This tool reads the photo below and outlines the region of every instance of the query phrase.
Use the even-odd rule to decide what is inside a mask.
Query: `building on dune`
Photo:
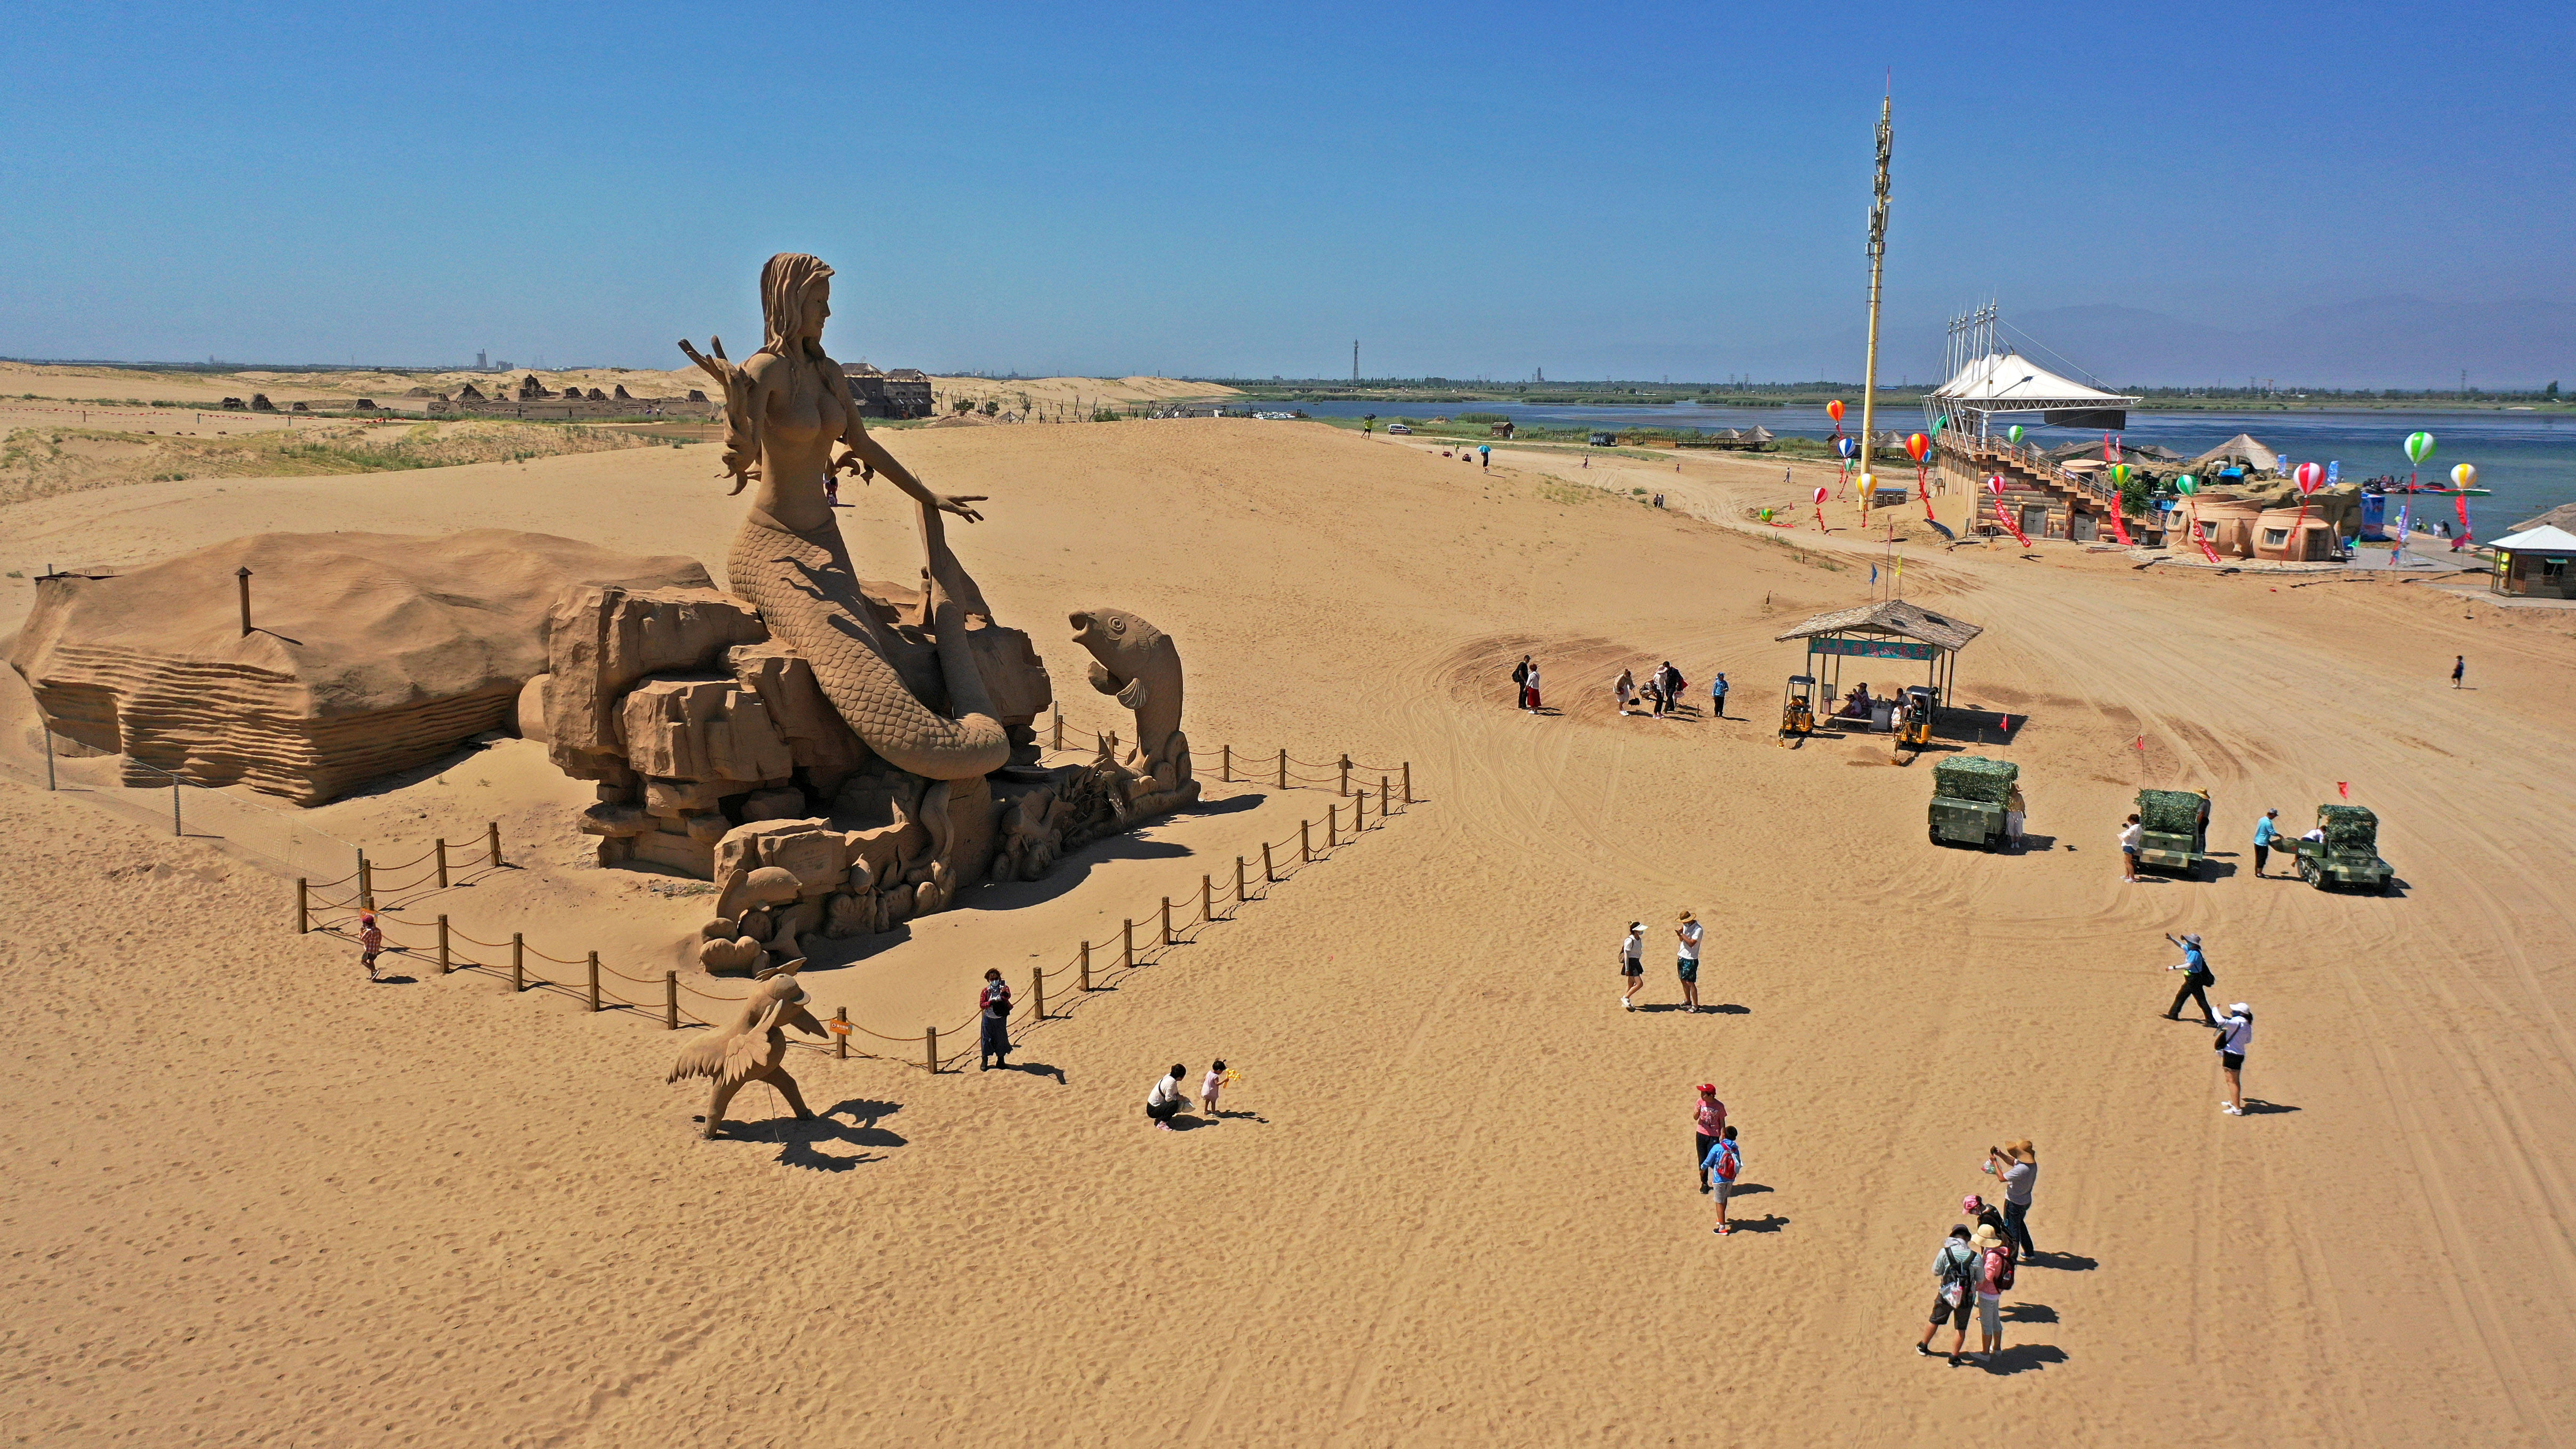
[[[849,391],[863,418],[915,419],[932,417],[936,408],[928,376],[918,370],[907,368],[882,371],[862,361],[842,369]]]

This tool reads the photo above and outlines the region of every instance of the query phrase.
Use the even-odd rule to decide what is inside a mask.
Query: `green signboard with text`
[[[1928,661],[1937,657],[1938,649],[1930,644],[1854,638],[1839,636],[1820,636],[1808,640],[1810,654],[1836,655],[1867,658]]]

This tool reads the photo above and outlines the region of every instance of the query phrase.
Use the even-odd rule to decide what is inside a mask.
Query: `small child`
[[[1728,1235],[1730,1231],[1727,1215],[1731,1189],[1739,1174],[1742,1160],[1737,1140],[1737,1128],[1730,1124],[1722,1130],[1721,1138],[1709,1151],[1702,1164],[1711,1178],[1711,1194],[1715,1204],[1717,1219],[1713,1232],[1717,1235]]]
[[[362,961],[371,983],[379,980],[376,961],[382,947],[382,935],[375,913],[371,911],[361,911],[359,919],[360,924],[359,937],[362,948]]]
[[[1204,1078],[1202,1085],[1202,1108],[1212,1121],[1218,1117],[1218,1103],[1226,1071],[1226,1063],[1220,1059],[1214,1062]]]

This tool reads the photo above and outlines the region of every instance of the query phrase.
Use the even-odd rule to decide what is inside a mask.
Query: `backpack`
[[[1942,1263],[1939,1284],[1945,1290],[1953,1286],[1971,1286],[1977,1260],[1973,1252],[1953,1251],[1951,1246],[1945,1246],[1942,1256]],[[1955,1239],[1951,1242],[1964,1251],[1966,1244]]]
[[[2017,1253],[2017,1248],[2006,1245],[1992,1250],[2003,1258],[2000,1269],[1993,1274],[1993,1279],[1999,1291],[2009,1291],[2014,1287]]]
[[[1512,680],[1515,684],[1525,684],[1529,673],[1529,667],[1526,661],[1516,664],[1511,676]]]
[[[1715,1176],[1720,1180],[1731,1183],[1735,1181],[1740,1168],[1740,1151],[1732,1141],[1722,1142]]]

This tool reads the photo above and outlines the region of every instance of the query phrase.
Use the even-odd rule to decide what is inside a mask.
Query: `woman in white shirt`
[[[2253,1023],[2250,1005],[2240,1002],[2230,1006],[2228,1016],[2218,1021],[2219,1034],[2215,1043],[2232,1097],[2219,1103],[2227,1115],[2243,1115],[2243,1099],[2241,1073],[2244,1057],[2250,1046]]]
[[[2138,879],[2137,872],[2139,853],[2142,847],[2143,829],[2140,815],[2133,813],[2128,816],[2119,836],[2124,868],[2124,880],[2134,882]]]
[[[1167,1075],[1157,1082],[1146,1099],[1146,1115],[1162,1130],[1172,1130],[1171,1119],[1187,1099],[1184,1084],[1188,1070],[1185,1065],[1175,1063]]]

